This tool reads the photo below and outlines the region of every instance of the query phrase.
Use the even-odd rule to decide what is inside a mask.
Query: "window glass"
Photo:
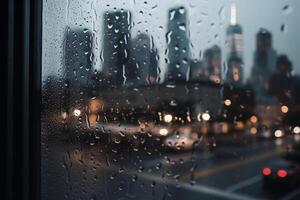
[[[294,0],[175,0],[43,0],[43,28],[42,77],[43,81],[42,138],[42,199],[190,199],[300,199],[300,175],[300,62],[299,17],[300,1]]]

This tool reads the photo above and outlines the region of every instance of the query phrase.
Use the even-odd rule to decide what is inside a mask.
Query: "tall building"
[[[265,92],[268,90],[269,86],[269,80],[270,76],[274,73],[275,69],[277,56],[277,52],[273,49],[272,42],[272,35],[268,30],[264,29],[261,28],[257,34],[256,37],[256,49],[254,53],[254,58],[252,71],[251,78],[252,84],[257,94],[257,99],[263,98]]]
[[[216,45],[211,48],[207,49],[204,53],[204,64],[207,71],[207,75],[209,80],[216,83],[221,83],[222,81],[221,64],[222,66],[221,48],[218,46]]]
[[[196,60],[192,60],[190,66],[190,80],[193,81],[202,81],[207,79],[207,72],[204,67],[203,64],[203,62],[199,60],[195,59]]]
[[[91,31],[87,29],[82,28],[78,28],[74,29],[67,26],[64,36],[64,43],[63,48],[64,56],[63,60],[64,64],[63,73],[63,78],[65,82],[64,94],[64,106],[68,107],[70,104],[70,100],[74,101],[79,98],[79,94],[86,91],[90,86],[92,84],[92,80],[91,80],[93,72],[93,58],[92,54],[93,38]]]
[[[151,42],[150,38],[147,34],[141,33],[134,38],[131,43],[131,51],[129,63],[126,67],[126,76],[127,78],[126,85],[131,86],[139,86],[144,85],[155,84],[157,79],[158,62],[157,59],[157,51],[154,46]]]
[[[67,26],[64,38],[64,75],[67,80],[75,86],[82,86],[87,87],[90,83],[90,79],[92,72],[92,67],[93,63],[92,52],[93,39],[91,31],[87,29],[72,29]]]
[[[227,61],[228,69],[226,77],[226,83],[234,85],[238,85],[242,84],[243,80],[243,33],[242,28],[241,26],[237,24],[237,10],[236,3],[234,0],[232,1],[231,10],[231,15],[230,24],[226,31],[227,39]]]
[[[168,45],[168,58],[169,62],[167,72],[167,81],[184,81],[188,80],[188,76],[189,60],[190,55],[188,31],[187,22],[187,12],[186,8],[182,7],[177,7],[169,10],[168,17],[169,21],[168,22],[168,28],[166,37]]]
[[[103,73],[106,78],[106,83],[108,86],[117,87],[122,85],[126,83],[125,69],[130,55],[130,40],[131,18],[131,13],[128,11],[115,11],[113,12],[106,12],[103,17],[104,17],[104,23],[103,28],[104,32],[103,41]]]
[[[269,92],[272,94],[276,95],[279,101],[280,102],[286,105],[289,103],[293,103],[290,101],[294,99],[291,97],[293,81],[293,74],[292,76],[293,65],[288,56],[286,55],[279,55],[276,61],[276,69],[275,71],[270,78],[270,85]]]

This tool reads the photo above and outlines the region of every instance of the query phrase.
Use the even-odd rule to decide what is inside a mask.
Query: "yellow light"
[[[202,116],[202,119],[205,121],[209,121],[210,119],[210,115],[208,113],[204,113]]]
[[[296,126],[297,127],[294,127],[293,131],[295,134],[299,134],[300,132],[300,127]]]
[[[160,135],[164,136],[168,135],[168,130],[164,128],[162,129],[160,129],[159,132]]]
[[[78,109],[74,109],[73,114],[75,115],[73,116],[79,117],[81,115],[81,111]]]
[[[289,110],[290,109],[286,106],[284,104],[281,108],[282,113],[287,113]]]
[[[90,127],[91,126],[95,126],[97,123],[97,115],[95,114],[90,114],[88,117]]]
[[[237,121],[236,124],[236,128],[240,130],[244,128],[244,123],[240,121]]]
[[[254,135],[257,133],[257,128],[253,127],[250,129],[250,133]]]
[[[230,106],[232,103],[230,99],[226,99],[224,102],[224,103],[226,106]]]
[[[103,106],[103,102],[100,100],[95,98],[90,100],[88,106],[89,104],[89,109],[91,113],[96,113],[100,111]]]
[[[257,117],[253,115],[253,117],[252,115],[250,119],[251,123],[253,123],[254,124],[258,122],[258,121]]]
[[[167,124],[168,123],[172,122],[173,118],[173,116],[169,114],[168,114],[164,116],[164,120]]]

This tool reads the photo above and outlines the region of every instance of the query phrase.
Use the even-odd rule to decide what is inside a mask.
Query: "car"
[[[273,188],[288,189],[293,188],[299,186],[300,182],[300,166],[298,163],[289,161],[284,159],[280,159],[264,167],[261,172],[262,173],[263,181],[264,186],[268,188]]]
[[[165,146],[171,149],[176,150],[189,150],[193,149],[195,145],[196,145],[198,141],[199,143],[198,134],[194,132],[192,132],[190,128],[181,128],[173,134],[166,138],[164,141]]]

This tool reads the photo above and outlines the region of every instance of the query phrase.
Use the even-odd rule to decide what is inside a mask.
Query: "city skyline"
[[[181,6],[169,9],[168,26],[166,37],[168,48],[165,52],[168,56],[166,60],[167,68],[165,74],[166,77],[165,82],[189,81],[191,76],[193,81],[199,79],[209,80],[216,83],[223,83],[223,78],[225,83],[237,86],[240,86],[247,82],[252,81],[257,92],[259,88],[266,88],[260,91],[267,90],[269,77],[275,72],[274,68],[277,55],[273,49],[273,35],[266,29],[261,28],[256,36],[256,49],[254,53],[254,64],[252,67],[252,77],[248,80],[244,81],[244,67],[243,29],[237,20],[237,13],[236,2],[232,1],[231,8],[230,23],[226,30],[226,62],[228,67],[227,72],[222,72],[222,49],[216,45],[204,51],[203,59],[201,55],[192,62],[193,59],[190,54],[190,42],[188,21],[187,17],[188,13],[186,8]],[[100,72],[91,69],[92,63],[94,62],[92,54],[93,40],[91,33],[88,29],[76,29],[72,30],[68,27],[66,28],[65,49],[65,71],[71,70],[71,74],[66,72],[65,76],[71,80],[73,75],[79,73],[91,73],[85,76],[86,82],[89,82],[94,73],[103,86],[110,86],[115,87],[122,86],[139,86],[158,83],[157,75],[152,72],[158,72],[158,56],[152,54],[156,52],[154,44],[155,42],[147,33],[140,33],[134,38],[131,37],[131,30],[132,18],[131,11],[123,10],[116,10],[104,13],[103,18],[104,19],[103,50],[100,55],[103,66]],[[68,58],[70,53],[80,60],[74,62],[72,66]],[[199,70],[193,67],[202,68],[202,78],[196,76]],[[79,69],[89,67],[89,72]],[[198,59],[203,64],[195,65]],[[83,49],[81,43],[89,48]],[[82,56],[87,52],[87,59]],[[74,40],[69,40],[71,35]],[[87,32],[90,35],[84,37]],[[85,60],[90,62],[85,64]],[[261,86],[258,86],[259,81]]]
[[[225,35],[226,37],[225,30],[230,21],[228,17],[226,17],[227,13],[230,9],[228,9],[228,5],[226,4],[221,6],[217,5],[213,8],[220,8],[218,15],[222,15],[222,20],[211,20],[215,22],[214,27],[217,36],[213,33],[208,30],[213,29],[209,26],[204,28],[206,29],[208,34],[212,37],[218,37],[210,40],[209,38],[205,39],[208,43],[207,44],[199,43],[195,43],[195,33],[201,34],[196,31],[201,25],[202,29],[204,25],[208,21],[204,18],[200,25],[195,25],[194,19],[189,19],[188,21],[190,29],[189,33],[191,40],[191,59],[195,59],[198,58],[199,52],[195,49],[199,49],[202,51],[214,45],[214,44],[219,45],[224,52]],[[137,29],[142,30],[148,30],[147,34],[149,34],[154,41],[154,43],[158,50],[160,59],[159,64],[162,74],[166,71],[165,69],[166,67],[164,63],[167,57],[164,53],[165,47],[165,36],[157,36],[161,31],[165,34],[167,26],[163,23],[164,24],[160,23],[155,26],[148,29],[144,29],[140,27],[147,25],[149,25],[153,22],[148,21],[148,23],[137,20],[141,17],[134,13],[133,13],[131,26],[132,30],[132,37],[136,37]],[[245,17],[241,9],[243,5],[243,1],[238,1],[238,21],[244,27],[245,41],[245,78],[249,77],[253,63],[253,55],[255,48],[249,47],[249,35],[252,30],[246,29],[250,25],[245,23]],[[96,18],[91,20],[95,27],[91,26],[91,30],[95,37],[95,41],[94,54],[97,55],[102,50],[101,46],[102,44],[101,33],[101,29],[97,28],[101,22],[101,18]],[[283,51],[282,47],[287,48],[285,45],[278,49],[278,42],[281,42],[285,40],[278,40],[278,30],[275,31],[267,26],[265,27],[273,33],[274,42],[274,46],[278,51],[280,53],[287,53],[294,64],[294,68],[296,72],[299,72],[297,61],[295,62],[293,57],[294,53],[289,53],[292,51]],[[50,62],[52,67],[47,70],[53,73],[57,73],[56,69],[60,69],[55,66],[61,66],[59,60],[49,60],[50,58],[46,58],[42,62],[46,64]],[[69,17],[70,26],[80,26],[81,17],[85,15],[84,13],[79,16],[75,16]],[[55,52],[53,57],[61,57],[60,51],[56,51],[59,48],[55,45],[52,45],[50,49],[47,49],[44,53],[44,57],[48,53],[54,50]],[[262,26],[258,26],[254,28],[255,34],[251,35],[251,39],[250,46],[255,46],[255,35]],[[290,27],[288,33],[279,33],[283,35],[281,37],[285,36],[286,37],[290,34],[294,34],[295,27]],[[191,5],[187,4],[187,9],[189,14],[188,19],[196,10],[191,8]],[[164,10],[163,15],[164,16],[161,21],[167,20],[167,10]],[[151,13],[154,17],[150,18],[156,20],[155,13],[158,8],[154,8],[153,13]],[[98,67],[100,58],[96,56],[94,60]],[[208,18],[214,19],[213,15],[209,15],[212,13],[207,12]],[[62,33],[56,33],[55,38],[59,38]],[[293,12],[290,14],[285,14],[285,17],[289,16],[293,14]],[[149,17],[145,17],[145,12],[144,11],[145,21],[149,19]],[[205,34],[202,34],[199,40],[205,36]],[[207,8],[203,7],[203,12],[207,10]],[[155,4],[150,2],[149,1],[149,6]],[[87,28],[89,28],[90,24],[86,23]],[[223,56],[223,64],[225,60],[225,56]],[[278,5],[276,6],[282,8],[282,5]],[[224,74],[224,67],[222,67],[222,71]],[[79,20],[74,24],[75,19]],[[48,41],[46,36],[45,43]],[[292,49],[295,44],[291,46],[291,50]],[[199,6],[197,2],[195,6]],[[59,30],[59,26],[55,28]],[[43,74],[47,73],[45,70]],[[276,15],[282,15],[280,13]],[[158,15],[162,17],[162,14]],[[264,19],[260,20],[264,22]],[[156,28],[157,26],[162,28]],[[104,8],[105,10],[108,8]],[[98,21],[98,23],[94,22]],[[220,25],[220,27],[216,25]]]

